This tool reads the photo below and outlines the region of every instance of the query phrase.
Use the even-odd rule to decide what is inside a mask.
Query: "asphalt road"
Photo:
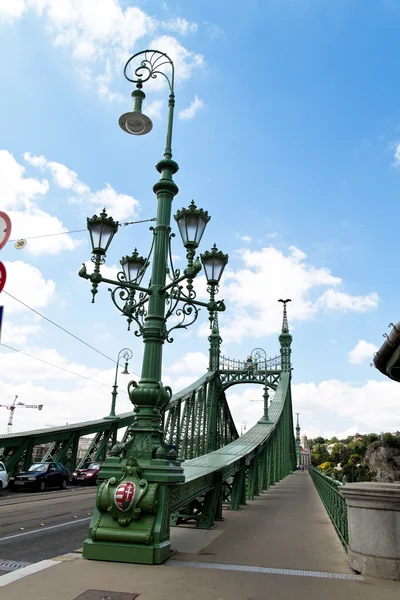
[[[81,547],[86,536],[95,500],[96,488],[71,487],[63,491],[47,491],[42,493],[28,492],[9,493],[6,489],[0,496],[0,575],[15,569],[11,563],[25,563],[29,564],[73,551]]]

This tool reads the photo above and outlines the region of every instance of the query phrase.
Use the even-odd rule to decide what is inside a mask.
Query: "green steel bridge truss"
[[[296,459],[291,396],[291,370],[287,362],[281,367],[280,357],[271,358],[262,370],[256,365],[250,370],[244,362],[221,358],[220,368],[207,373],[189,387],[174,395],[166,408],[164,426],[166,443],[173,447],[183,462],[185,482],[168,487],[171,524],[178,524],[193,521],[201,528],[210,528],[217,519],[222,518],[223,503],[234,510],[275,484],[295,469]],[[131,435],[129,427],[133,420],[133,411],[117,416],[60,427],[0,436],[0,447],[9,473],[28,467],[32,460],[33,449],[39,445],[47,445],[43,459],[62,463],[71,471],[88,461],[103,460],[116,443],[119,430],[125,429],[121,444],[127,443]],[[260,421],[244,435],[239,437],[224,393],[228,387],[238,384],[258,383],[270,388],[274,392],[269,407],[269,419],[266,423],[260,414]],[[94,436],[83,456],[78,460],[78,446],[81,436]]]

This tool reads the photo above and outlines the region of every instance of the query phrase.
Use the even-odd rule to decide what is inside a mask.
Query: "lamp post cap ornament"
[[[200,255],[202,259],[215,258],[219,258],[223,260],[226,265],[228,261],[228,255],[219,250],[218,249],[215,243],[214,243],[212,247],[211,251],[206,251]]]
[[[103,223],[115,228],[117,231],[118,225],[119,227],[119,222],[114,220],[111,216],[108,216],[105,208],[104,207],[99,216],[95,214],[94,213],[93,217],[87,218],[88,225],[89,224],[99,222]]]
[[[191,215],[195,215],[202,218],[207,224],[212,217],[208,215],[208,211],[203,210],[202,208],[198,208],[195,203],[193,198],[191,202],[189,206],[190,207],[179,209],[174,217],[177,222],[182,216]]]

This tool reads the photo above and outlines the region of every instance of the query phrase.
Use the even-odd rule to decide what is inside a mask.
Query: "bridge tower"
[[[297,465],[300,465],[301,459],[300,447],[301,445],[300,432],[299,417],[299,413],[296,413],[297,417],[296,432],[296,461]]]
[[[283,317],[281,333],[279,337],[280,346],[281,362],[281,367],[283,371],[290,371],[291,367],[291,349],[292,337],[289,331],[289,329],[286,304],[292,300],[290,299],[283,300],[281,299],[277,301],[284,303],[283,304]]]

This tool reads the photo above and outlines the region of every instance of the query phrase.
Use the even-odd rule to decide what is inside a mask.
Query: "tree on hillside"
[[[331,448],[331,453],[330,455],[332,462],[337,463],[335,464],[341,463],[347,460],[349,455],[349,453],[346,445],[342,443],[335,443],[332,449]]]
[[[313,440],[314,445],[317,444],[325,444],[325,439],[322,437],[318,437]]]

